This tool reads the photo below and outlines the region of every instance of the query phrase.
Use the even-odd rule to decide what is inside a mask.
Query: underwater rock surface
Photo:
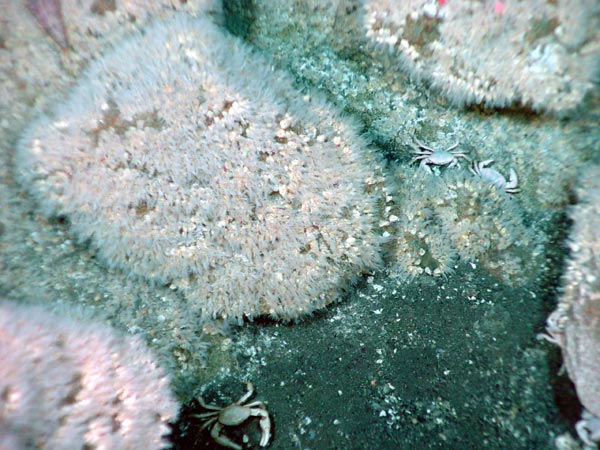
[[[178,406],[170,389],[170,380],[140,337],[122,336],[110,327],[86,321],[52,315],[44,307],[18,305],[0,297],[0,389],[3,394],[0,404],[0,448],[13,450],[31,448],[48,449],[127,448],[144,448],[157,450],[164,447],[169,429],[168,423],[177,417]]]
[[[68,99],[29,125],[18,145],[17,164],[19,177],[48,216],[66,216],[82,242],[89,239],[107,265],[184,292],[206,316],[240,319],[264,315],[286,319],[295,319],[340,298],[340,294],[361,272],[375,268],[379,262],[378,202],[382,196],[382,164],[359,136],[354,122],[341,116],[319,96],[302,93],[293,87],[290,77],[281,72],[273,72],[266,61],[220,30],[210,19],[180,16],[160,22],[122,43],[90,67],[70,93]]]
[[[589,435],[577,429],[583,440],[589,445],[600,442],[600,373],[600,166],[595,165],[583,170],[577,192],[578,202],[573,208],[570,215],[574,223],[570,236],[570,249],[571,253],[563,280],[563,292],[556,310],[548,317],[547,330],[552,340],[561,347],[564,363],[569,376],[573,382],[579,399],[584,408],[580,424],[589,431]]]
[[[559,0],[554,2],[531,0],[526,2],[454,0],[448,2],[379,0],[367,0],[365,4],[365,28],[367,36],[379,45],[389,48],[396,55],[397,65],[420,79],[428,80],[455,105],[483,104],[488,107],[506,107],[518,105],[558,113],[563,113],[576,107],[593,87],[600,60],[600,9],[596,0]]]
[[[529,111],[463,110],[449,106],[446,98],[409,79],[386,53],[366,40],[356,12],[357,1],[254,1],[224,2],[231,13],[225,22],[261,51],[271,63],[291,70],[298,85],[317,87],[347,112],[359,117],[366,130],[397,173],[405,175],[401,196],[394,198],[401,212],[412,188],[411,142],[416,138],[437,149],[457,141],[473,160],[495,159],[494,167],[504,174],[514,167],[521,183],[521,192],[506,202],[497,200],[497,214],[483,220],[489,224],[512,221],[513,239],[525,243],[520,249],[497,247],[495,238],[487,242],[492,252],[482,251],[481,260],[500,264],[513,261],[532,248],[526,228],[547,243],[539,270],[517,272],[526,283],[511,287],[501,272],[487,264],[463,264],[460,257],[449,276],[433,278],[426,274],[405,278],[392,279],[386,271],[378,271],[367,284],[351,290],[344,302],[293,326],[259,320],[232,333],[206,336],[212,322],[198,323],[195,306],[179,289],[160,286],[115,268],[107,269],[93,246],[78,244],[67,221],[44,218],[14,178],[14,141],[37,104],[56,104],[57,72],[63,77],[64,69],[44,63],[57,46],[49,38],[40,39],[40,30],[32,17],[27,28],[9,27],[12,36],[24,37],[28,30],[38,33],[27,41],[5,40],[0,52],[0,67],[0,103],[6,105],[0,127],[10,138],[0,140],[0,205],[0,291],[17,302],[30,297],[54,307],[72,308],[83,303],[123,331],[142,335],[176,376],[174,383],[179,398],[185,401],[200,391],[209,402],[228,404],[241,396],[242,379],[254,381],[261,399],[266,400],[275,425],[273,448],[489,448],[551,448],[557,434],[572,430],[580,412],[579,405],[565,407],[568,379],[556,375],[561,361],[558,349],[534,339],[557,296],[555,289],[562,266],[565,209],[581,168],[599,150],[597,89],[574,120],[561,120]],[[121,41],[119,33],[143,28],[148,15],[133,14],[137,20],[128,22],[133,1],[116,2],[117,11],[88,17],[92,1],[64,0],[65,21],[75,52],[96,61],[104,56],[96,50]],[[426,181],[442,185],[469,173],[441,167],[439,176]],[[170,12],[167,0],[163,2],[136,1],[137,10]],[[197,421],[187,429],[201,448],[210,448],[210,433],[198,433]],[[253,421],[232,433],[241,439],[246,432],[252,443],[257,422]],[[172,9],[194,10],[194,0],[188,0],[183,7],[179,1]],[[84,21],[73,17],[73,10],[80,5]],[[426,222],[418,230],[425,234],[433,231]],[[206,358],[209,337],[211,351],[218,359]],[[475,192],[485,192],[492,187],[480,184]],[[71,88],[72,80],[58,85]],[[0,38],[6,35],[0,21]],[[226,386],[226,375],[235,380]]]

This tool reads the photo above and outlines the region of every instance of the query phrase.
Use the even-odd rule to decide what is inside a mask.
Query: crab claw
[[[510,194],[514,194],[520,192],[519,181],[516,171],[512,168],[511,168],[509,172],[509,178],[505,186],[505,191]]]
[[[262,434],[260,442],[260,446],[263,447],[267,446],[271,436],[270,432],[271,428],[271,424],[269,416],[267,412],[263,411],[264,414],[261,413],[261,418],[259,422],[261,430],[262,430]]]
[[[431,169],[428,164],[427,159],[422,159],[420,163],[420,167],[424,169],[428,174],[432,174],[433,173]]]
[[[489,165],[493,163],[494,162],[493,158],[488,160],[482,161],[480,162],[472,161],[469,170],[473,175],[477,176],[481,176],[482,170],[486,169]]]
[[[600,418],[596,417],[584,408],[581,419],[578,421],[575,426],[577,433],[581,440],[586,444],[586,448],[595,448],[600,441]]]
[[[214,426],[211,431],[211,436],[219,445],[230,448],[236,450],[242,450],[242,446],[241,446],[234,442],[226,436],[221,434],[224,427],[220,422],[216,422]]]

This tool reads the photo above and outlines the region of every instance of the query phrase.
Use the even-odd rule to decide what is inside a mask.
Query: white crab
[[[590,448],[596,448],[597,444],[600,443],[600,419],[584,409],[582,413],[582,418],[576,423],[575,428],[580,439]]]
[[[211,432],[211,437],[220,445],[237,450],[241,450],[242,447],[227,437],[221,434],[223,427],[236,426],[241,424],[251,417],[260,417],[260,427],[262,431],[260,446],[264,447],[269,443],[271,425],[270,418],[263,401],[255,401],[248,403],[244,403],[254,394],[254,388],[252,383],[247,382],[247,392],[237,401],[225,407],[220,407],[213,405],[206,404],[200,395],[197,400],[204,409],[210,410],[210,412],[199,414],[194,414],[191,416],[201,419],[205,422],[200,429],[203,430],[212,425]]]
[[[546,320],[546,333],[540,333],[537,335],[538,339],[542,339],[564,348],[565,344],[565,328],[568,321],[568,313],[570,309],[570,305],[563,303],[559,303],[556,309],[550,314]]]
[[[458,150],[453,150],[460,144],[457,142],[445,150],[435,150],[424,145],[418,141],[416,141],[419,148],[414,147],[413,153],[416,155],[411,162],[412,163],[420,160],[420,166],[424,168],[427,172],[431,173],[430,165],[439,166],[444,166],[453,167],[458,165],[458,158],[463,158],[469,160],[466,154],[462,151]]]
[[[478,163],[474,161],[470,170],[474,174],[489,182],[499,189],[504,191],[509,194],[515,194],[520,192],[519,182],[516,171],[512,167],[509,171],[509,177],[508,181],[504,176],[494,169],[487,167],[495,161],[490,159]]]

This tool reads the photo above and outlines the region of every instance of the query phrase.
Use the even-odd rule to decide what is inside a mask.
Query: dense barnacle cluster
[[[400,1],[396,0],[370,0],[365,3],[365,24],[367,36],[377,43],[397,53],[400,65],[419,78],[428,80],[455,104],[482,104],[493,107],[521,105],[535,109],[562,112],[576,107],[593,85],[600,59],[600,4],[594,0],[561,0],[554,2],[539,0],[523,2],[508,1],[498,2],[467,0],[440,2],[429,0]]]
[[[293,320],[337,299],[353,279],[378,264],[380,238],[377,222],[383,175],[380,161],[360,137],[354,122],[342,116],[319,96],[300,94],[287,75],[272,70],[266,61],[223,32],[210,19],[181,16],[154,24],[145,33],[128,39],[91,66],[64,102],[29,125],[18,146],[17,160],[20,177],[48,215],[65,215],[82,241],[90,239],[107,265],[179,290],[207,315],[238,319],[264,315]]]
[[[0,298],[0,388],[2,393],[0,421],[0,448],[16,450],[30,448],[44,449],[141,448],[159,450],[167,444],[165,436],[169,431],[168,422],[176,418],[178,406],[170,390],[170,380],[140,337],[122,336],[109,326],[51,314],[48,310],[37,306],[19,305]]]
[[[600,272],[600,166],[595,165],[583,171],[577,190],[578,203],[573,208],[570,215],[573,222],[573,228],[570,235],[570,256],[563,279],[563,292],[556,310],[549,316],[547,329],[552,341],[560,345],[567,372],[574,384],[580,401],[585,409],[577,426],[577,430],[580,436],[592,449],[600,440]]]
[[[487,270],[508,282],[520,282],[527,267],[534,268],[539,260],[541,243],[536,241],[535,233],[524,224],[522,211],[515,200],[509,195],[484,180],[466,173],[449,170],[438,176],[430,174],[419,168],[413,169],[404,168],[397,171],[394,177],[398,183],[396,201],[398,206],[390,211],[395,219],[389,225],[395,237],[389,243],[390,256],[394,263],[389,270],[394,276],[409,278],[422,274],[437,276],[450,274],[459,260],[480,264]]]

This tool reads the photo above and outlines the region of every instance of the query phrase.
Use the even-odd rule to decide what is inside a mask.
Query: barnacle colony
[[[144,33],[132,36],[90,66],[65,101],[32,123],[19,141],[16,161],[20,180],[36,198],[45,214],[67,216],[75,233],[83,240],[89,240],[107,265],[179,290],[193,309],[204,314],[239,319],[263,315],[293,320],[339,298],[344,286],[379,262],[378,208],[383,178],[380,161],[370,152],[353,124],[318,96],[301,94],[286,74],[272,70],[266,61],[217,27],[210,19],[177,16],[151,25]]]
[[[398,184],[396,199],[398,204],[391,207],[390,214],[398,218],[389,227],[392,238],[387,244],[393,263],[388,270],[392,276],[409,279],[422,274],[441,276],[451,273],[459,260],[476,263],[507,283],[518,284],[527,280],[524,274],[533,273],[540,264],[542,241],[524,221],[524,213],[518,204],[510,200],[510,195],[481,177],[473,177],[461,172],[448,171],[442,176],[432,176],[420,168],[397,170],[394,178]]]
[[[384,61],[393,71],[398,66],[406,70],[417,79],[426,80],[456,105],[480,104],[490,107],[525,106],[534,110],[541,110],[562,114],[578,106],[588,92],[593,90],[600,56],[597,17],[600,10],[599,3],[593,0],[530,0],[526,2],[500,2],[471,0],[436,1],[430,0],[364,0],[363,4],[365,33],[372,42],[391,50],[397,65]]]

